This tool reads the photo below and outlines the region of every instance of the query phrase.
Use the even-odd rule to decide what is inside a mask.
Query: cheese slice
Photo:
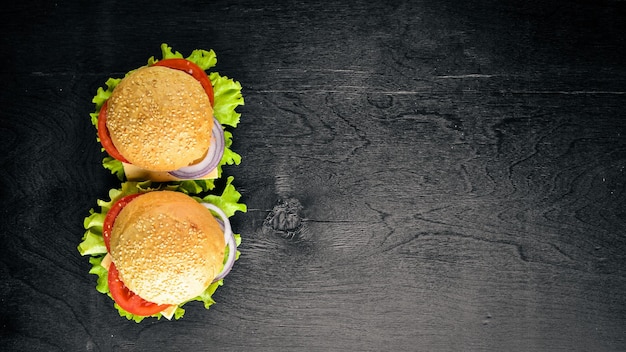
[[[112,262],[112,259],[110,254],[108,252],[102,260],[100,265],[106,269],[108,272],[109,270],[109,268]]]
[[[172,305],[160,312],[166,319],[171,320],[175,312],[178,307],[178,305]]]
[[[183,179],[178,178],[172,175],[166,171],[162,171],[162,172],[146,170],[131,164],[126,163],[122,163],[126,177],[130,181],[138,181],[149,180],[157,182],[176,181],[182,181]],[[216,179],[218,176],[218,172],[217,168],[215,168],[205,175],[193,179]]]

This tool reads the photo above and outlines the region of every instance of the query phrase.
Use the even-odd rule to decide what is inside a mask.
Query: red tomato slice
[[[102,106],[99,113],[98,118],[98,126],[97,130],[100,141],[106,152],[112,157],[122,162],[129,163],[121,154],[114,145],[111,139],[110,134],[106,126],[107,114],[107,101],[105,101]]]
[[[132,314],[140,316],[150,316],[160,312],[169,307],[171,305],[161,305],[147,301],[128,289],[120,279],[118,270],[116,268],[114,263],[111,263],[108,274],[108,284],[111,295],[115,302],[123,309]]]
[[[213,107],[214,103],[214,94],[212,84],[204,70],[194,63],[188,60],[180,58],[173,58],[169,59],[164,59],[156,62],[153,66],[162,66],[170,68],[175,69],[181,70],[189,74],[201,83],[209,98],[210,102]]]
[[[110,240],[112,228],[114,224],[115,220],[117,216],[124,206],[137,197],[141,195],[141,193],[137,193],[129,195],[123,197],[113,204],[111,208],[108,212],[103,222],[103,226],[102,235],[108,252],[110,252]]]

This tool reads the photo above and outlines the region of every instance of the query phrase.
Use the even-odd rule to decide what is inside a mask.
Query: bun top
[[[140,67],[122,79],[113,91],[108,102],[107,119],[107,127],[113,143],[118,150],[129,162],[143,169],[154,171],[172,171],[189,165],[203,157],[209,148],[213,125],[213,111],[208,96],[200,83],[190,75],[180,70],[157,66]]]
[[[203,293],[223,267],[225,244],[223,232],[218,223],[209,210],[187,195],[171,191],[153,191],[139,196],[126,205],[115,220],[110,239],[110,253],[121,279],[130,290],[146,300],[159,304],[180,304]]]

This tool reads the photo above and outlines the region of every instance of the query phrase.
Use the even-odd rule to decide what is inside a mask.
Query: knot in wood
[[[298,200],[293,198],[280,201],[272,210],[265,219],[263,224],[265,228],[269,228],[287,238],[294,238],[300,231],[302,227],[302,206]]]

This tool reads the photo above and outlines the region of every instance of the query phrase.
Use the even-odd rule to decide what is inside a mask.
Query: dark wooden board
[[[0,15],[2,36],[0,112],[0,351],[242,351],[626,351],[626,123],[626,2],[617,1],[516,1],[362,2],[161,2],[20,2],[9,5]],[[232,148],[243,156],[241,165],[226,167],[249,210],[234,217],[233,225],[242,235],[241,258],[216,295],[217,304],[207,311],[192,302],[182,320],[131,322],[119,317],[108,298],[98,293],[86,259],[77,253],[84,218],[118,181],[100,166],[102,156],[89,120],[92,96],[108,77],[118,77],[159,54],[162,41],[186,54],[194,48],[215,49],[220,73],[242,82],[246,102]]]

